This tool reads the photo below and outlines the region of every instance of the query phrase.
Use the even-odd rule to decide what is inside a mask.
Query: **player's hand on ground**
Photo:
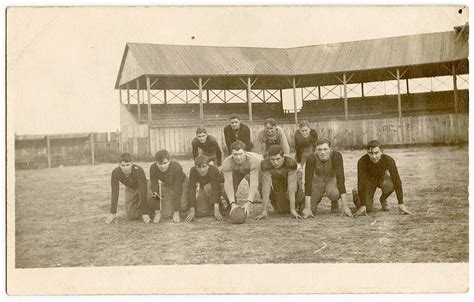
[[[179,211],[177,211],[173,213],[172,222],[177,223],[181,222],[180,221],[180,216]]]
[[[249,209],[251,202],[247,200],[243,206],[244,209],[247,216],[248,218],[249,214]]]
[[[194,219],[195,215],[195,208],[193,207],[191,207],[189,211],[189,213],[186,218],[185,220],[186,222],[190,222]]]
[[[109,213],[106,219],[106,223],[109,224],[113,222],[116,217],[116,214],[114,214],[110,213],[110,215]]]
[[[311,217],[315,217],[310,207],[305,207],[302,212],[302,217],[305,219]]]
[[[142,214],[142,219],[144,223],[149,223],[151,222],[151,218],[150,217],[148,214],[144,214],[143,216]]]
[[[342,205],[340,215],[342,217],[346,216],[351,217],[353,216],[351,211],[347,205]]]
[[[155,214],[154,218],[153,223],[159,223],[161,220],[161,212],[160,210],[156,210],[155,213]]]
[[[215,220],[222,221],[223,221],[223,217],[218,207],[216,208],[214,208],[214,217],[217,219]]]
[[[362,215],[367,216],[366,207],[367,206],[362,206],[356,211],[358,212],[354,213],[353,217],[357,217]]]
[[[259,220],[264,219],[262,218],[268,219],[268,213],[266,209],[265,209],[254,219]]]
[[[292,209],[290,212],[292,216],[293,217],[297,219],[301,219],[304,218],[300,216],[295,209]]]
[[[413,214],[412,212],[408,210],[404,204],[399,204],[399,212],[403,214],[409,214],[409,215]]]

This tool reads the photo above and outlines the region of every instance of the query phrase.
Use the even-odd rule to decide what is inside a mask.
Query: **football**
[[[245,222],[247,217],[247,216],[243,207],[239,206],[233,210],[230,215],[230,219],[233,224],[241,224]]]

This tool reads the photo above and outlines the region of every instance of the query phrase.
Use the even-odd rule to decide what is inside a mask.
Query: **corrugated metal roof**
[[[145,75],[167,78],[192,77],[219,77],[228,80],[231,86],[236,84],[228,77],[245,76],[281,77],[300,75],[337,73],[355,71],[363,71],[388,68],[442,63],[463,60],[468,58],[468,39],[458,39],[455,31],[447,32],[424,34],[368,40],[290,48],[286,49],[276,48],[227,47],[171,45],[132,43],[127,43],[120,68],[116,83],[116,88],[121,85]]]
[[[293,67],[297,74],[332,73],[409,66],[455,61],[464,59],[468,57],[468,43],[462,39],[456,40],[456,32],[447,32],[416,35],[350,42],[295,48],[287,50]]]

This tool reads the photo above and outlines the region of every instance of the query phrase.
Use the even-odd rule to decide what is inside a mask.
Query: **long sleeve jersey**
[[[250,151],[253,147],[253,145],[251,141],[251,134],[250,130],[248,126],[242,123],[241,122],[238,130],[236,130],[232,129],[231,125],[228,125],[224,128],[224,132],[225,142],[229,153],[231,153],[231,144],[236,141],[238,140],[244,143],[246,147],[246,151]]]
[[[261,154],[266,155],[268,154],[268,149],[273,145],[279,145],[283,148],[284,155],[289,155],[290,153],[290,149],[288,141],[286,135],[284,131],[281,127],[277,126],[276,129],[276,133],[273,137],[269,137],[266,133],[265,129],[262,129],[259,133],[257,139],[258,145],[259,143],[259,148],[258,148],[261,153]]]
[[[315,144],[318,138],[317,132],[313,129],[310,130],[310,134],[307,138],[303,137],[299,129],[294,132],[295,133],[294,137],[295,141],[296,161],[299,163],[301,163],[302,158],[301,158],[303,151],[309,150],[313,152],[315,149]]]
[[[150,167],[150,173],[151,189],[153,193],[159,193],[159,185],[158,181],[161,181],[166,187],[171,189],[172,193],[171,199],[174,205],[174,211],[176,212],[180,210],[180,205],[183,188],[183,183],[186,177],[180,164],[175,161],[171,161],[168,168],[165,172],[160,171],[156,164],[152,164]]]
[[[258,155],[251,152],[246,152],[244,160],[242,164],[236,164],[231,155],[224,160],[221,170],[224,176],[224,188],[227,195],[229,199],[230,203],[235,202],[235,199],[233,183],[233,173],[239,173],[244,175],[249,174],[250,178],[249,190],[247,200],[253,202],[256,193],[258,188],[258,181],[260,166],[260,161]]]
[[[200,143],[198,139],[194,138],[192,142],[193,158],[195,159],[199,154],[198,148],[199,149],[203,150],[203,154],[211,158],[216,156],[216,161],[218,166],[221,166],[222,160],[222,152],[218,144],[216,139],[211,135],[208,135],[206,139],[205,143]]]
[[[111,189],[112,193],[111,198],[111,213],[114,214],[117,212],[117,207],[119,195],[119,182],[130,188],[136,190],[138,189],[140,206],[143,207],[145,204],[147,196],[147,182],[146,177],[144,171],[141,167],[136,165],[132,165],[132,169],[131,174],[127,177],[122,171],[120,167],[115,168],[112,172],[111,177]]]
[[[192,167],[190,171],[189,180],[188,195],[189,207],[196,207],[196,187],[199,182],[201,189],[207,184],[211,184],[211,201],[215,203],[219,203],[221,192],[221,187],[220,183],[221,179],[220,171],[216,167],[211,165],[208,172],[205,176],[201,176],[195,167]]]
[[[264,205],[268,203],[271,187],[273,183],[274,186],[274,190],[281,192],[281,191],[286,192],[287,191],[290,196],[295,194],[297,189],[297,164],[295,160],[289,156],[285,156],[283,165],[279,168],[274,168],[269,159],[267,159],[261,162],[262,178],[262,201]]]
[[[377,163],[373,163],[370,159],[368,153],[360,158],[357,165],[357,169],[358,177],[357,182],[359,197],[359,199],[362,205],[366,205],[366,187],[368,183],[373,182],[377,183],[383,179],[386,170],[388,170],[393,183],[397,198],[399,204],[403,204],[403,193],[402,184],[396,164],[394,159],[386,154],[382,154],[380,159]]]
[[[331,151],[330,158],[331,166],[329,171],[322,172],[317,170],[320,163],[325,164],[320,161],[314,153],[308,158],[306,162],[305,175],[305,196],[311,196],[312,192],[312,183],[314,177],[323,177],[329,175],[319,175],[319,173],[330,173],[336,177],[336,181],[338,190],[340,194],[346,193],[343,159],[341,152],[335,151]]]

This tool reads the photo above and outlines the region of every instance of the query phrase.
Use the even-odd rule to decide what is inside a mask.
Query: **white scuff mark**
[[[371,225],[375,225],[377,221],[378,220],[373,220],[375,221],[371,222]]]
[[[327,245],[324,241],[323,243],[323,246],[317,250],[316,249],[313,253],[315,254],[321,251],[327,247]]]

